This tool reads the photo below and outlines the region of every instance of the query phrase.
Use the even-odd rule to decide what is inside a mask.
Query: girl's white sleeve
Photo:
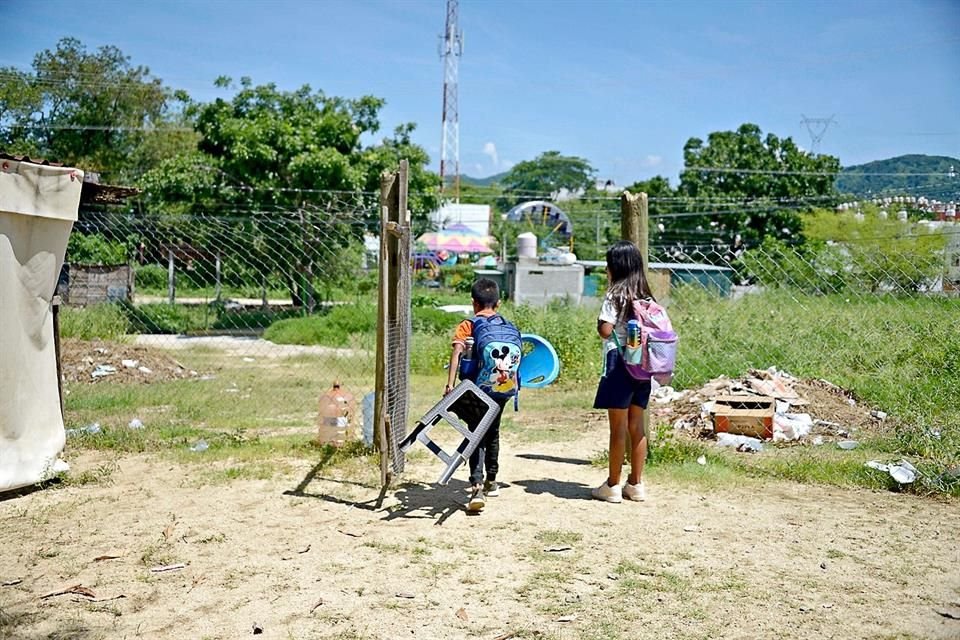
[[[618,314],[612,299],[608,296],[605,296],[598,319],[600,321],[609,323],[613,325],[616,325],[618,318]]]

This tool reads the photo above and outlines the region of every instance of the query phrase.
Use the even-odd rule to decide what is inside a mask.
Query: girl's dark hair
[[[610,284],[607,292],[612,298],[620,317],[626,321],[627,312],[632,306],[634,300],[643,298],[654,299],[646,279],[642,256],[635,244],[628,241],[619,241],[608,249],[606,256],[606,262],[610,275]]]

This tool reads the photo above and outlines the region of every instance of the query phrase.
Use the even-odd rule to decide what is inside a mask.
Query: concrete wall
[[[559,266],[549,265],[541,265],[535,260],[521,260],[520,262],[506,264],[508,295],[517,304],[529,304],[539,306],[547,304],[550,300],[568,298],[575,304],[579,304],[583,296],[584,280],[584,268],[580,265]]]

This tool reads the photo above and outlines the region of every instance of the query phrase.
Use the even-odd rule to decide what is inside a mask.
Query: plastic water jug
[[[318,423],[318,443],[340,446],[354,437],[352,426],[352,422],[355,411],[353,395],[344,389],[339,381],[335,381],[330,390],[321,395],[320,400]]]

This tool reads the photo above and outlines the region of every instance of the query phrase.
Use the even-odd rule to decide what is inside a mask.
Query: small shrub
[[[201,308],[190,308],[184,305],[161,303],[146,304],[137,306],[127,303],[123,303],[122,308],[128,318],[131,331],[135,333],[176,334],[186,333],[207,327],[208,311]]]
[[[86,234],[75,232],[70,235],[66,255],[66,262],[74,264],[93,265],[110,265],[125,264],[127,260],[127,246],[122,242],[110,240],[100,234]]]
[[[104,303],[84,308],[78,308],[62,306],[59,313],[60,331],[61,337],[88,340],[117,340],[128,332],[129,325],[127,316],[121,308],[115,303]]]
[[[441,334],[448,333],[452,335],[454,328],[464,317],[431,307],[414,307],[412,310],[412,326],[414,332],[433,334]]]
[[[151,264],[135,267],[135,287],[140,290],[164,290],[168,284],[168,274],[167,269],[159,265]]]
[[[264,338],[279,344],[321,345],[337,347],[350,347],[351,336],[361,335],[371,348],[375,347],[377,308],[371,304],[358,304],[356,305],[337,305],[324,314],[300,318],[292,318],[281,320],[270,325],[264,333]]]

